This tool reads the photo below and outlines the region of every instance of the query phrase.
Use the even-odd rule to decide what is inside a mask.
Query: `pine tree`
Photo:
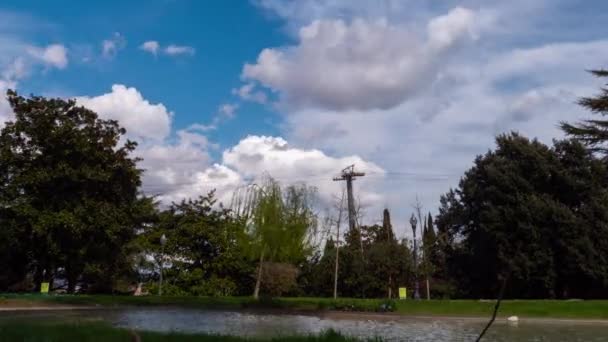
[[[563,122],[559,125],[566,134],[579,140],[587,146],[593,151],[608,155],[608,124],[608,120],[596,119],[590,119],[574,124]],[[591,97],[587,97],[581,98],[578,102],[580,105],[588,109],[594,114],[600,114],[602,117],[608,115],[608,87],[603,87],[598,95]],[[592,70],[591,73],[597,77],[608,77],[608,70]]]

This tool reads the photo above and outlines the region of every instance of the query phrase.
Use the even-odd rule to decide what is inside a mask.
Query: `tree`
[[[422,272],[425,276],[426,289],[427,293],[427,299],[430,299],[430,295],[431,291],[430,286],[430,278],[432,278],[435,268],[434,264],[436,257],[436,236],[433,223],[432,217],[430,213],[424,220],[424,226],[422,238],[423,259],[421,264]]]
[[[566,134],[579,140],[584,144],[591,148],[592,151],[606,155],[608,152],[608,147],[606,143],[608,140],[608,120],[595,119],[593,120],[587,120],[574,124],[570,124],[564,121],[560,125],[562,129]],[[603,116],[608,115],[608,88],[602,88],[600,93],[594,97],[585,97],[579,100],[580,105],[588,109],[593,113]],[[592,70],[591,73],[596,76],[601,78],[608,77],[608,70]]]
[[[84,281],[86,285],[105,290],[111,289],[118,272],[126,267],[125,261],[130,253],[129,244],[141,222],[147,199],[138,196],[141,172],[136,165],[138,159],[130,157],[137,144],[128,140],[121,144],[125,131],[116,121],[99,119],[96,113],[79,106],[72,100],[50,99],[35,96],[25,99],[9,89],[7,98],[16,118],[6,124],[0,134],[0,219],[4,233],[17,245],[9,246],[12,254],[8,259],[19,258],[17,277],[32,272],[37,286],[44,280],[51,280],[58,271],[64,273],[68,283],[68,291],[73,292],[77,282]]]
[[[207,195],[174,203],[166,210],[160,213],[158,222],[140,235],[143,253],[154,256],[157,271],[162,260],[166,260],[170,266],[167,270],[167,280],[178,290],[188,294],[214,296],[245,294],[252,286],[251,276],[252,266],[245,256],[244,246],[245,232],[242,225],[237,222],[229,210],[216,205],[215,191],[211,191]],[[165,255],[161,255],[160,238],[164,233],[167,239],[164,249]]]
[[[258,299],[264,273],[263,268],[265,262],[279,262],[297,264],[305,261],[312,251],[310,240],[316,234],[317,222],[317,217],[313,210],[313,206],[316,195],[316,190],[303,184],[289,186],[283,191],[278,182],[268,177],[262,186],[257,186],[252,196],[248,196],[245,202],[249,202],[243,207],[248,209],[239,213],[241,221],[245,224],[250,238],[250,253],[258,258],[258,267],[253,297]],[[243,203],[237,199],[237,203]]]
[[[608,229],[606,212],[608,212],[607,167],[575,140],[557,141],[552,148],[513,133],[497,137],[497,149],[477,157],[474,166],[466,172],[457,189],[443,196],[437,221],[451,276],[456,282],[461,295],[471,297],[488,297],[498,292],[498,285],[509,278],[506,296],[527,298],[578,297],[586,298],[604,295],[608,281],[608,262],[601,256],[608,243]]]

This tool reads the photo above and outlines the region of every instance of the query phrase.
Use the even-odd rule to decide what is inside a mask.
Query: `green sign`
[[[407,291],[406,287],[400,287],[399,290],[399,298],[402,299],[406,299],[407,297]]]
[[[49,291],[49,283],[47,282],[43,282],[42,284],[41,282],[41,287],[40,292],[43,293],[47,294]]]

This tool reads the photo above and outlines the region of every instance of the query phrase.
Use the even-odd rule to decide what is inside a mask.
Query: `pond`
[[[268,337],[301,334],[314,334],[333,329],[345,335],[362,338],[371,337],[381,337],[386,341],[474,341],[485,324],[485,320],[461,318],[438,318],[408,317],[343,313],[329,313],[316,315],[300,314],[289,314],[274,312],[245,312],[201,310],[177,308],[126,308],[118,309],[0,313],[0,318],[17,317],[39,320],[60,318],[68,320],[85,319],[104,320],[115,326],[133,329],[165,332],[174,331],[194,333],[198,332],[245,336]],[[608,324],[597,323],[593,324],[559,321],[520,321],[517,325],[507,324],[503,319],[497,321],[488,333],[483,341],[551,341],[581,341],[590,342],[608,341]]]

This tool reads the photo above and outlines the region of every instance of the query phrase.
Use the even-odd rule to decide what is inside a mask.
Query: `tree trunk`
[[[392,297],[392,277],[393,276],[389,275],[388,284],[388,299],[391,299]]]
[[[254,299],[258,299],[261,285],[262,271],[264,256],[265,249],[263,247],[260,257],[259,262],[258,273],[256,278],[256,282],[253,295]]]
[[[65,269],[67,284],[67,292],[72,295],[75,291],[75,289],[77,282],[78,275],[76,273],[73,266],[68,262]]]
[[[39,292],[40,292],[41,288],[41,284],[44,280],[43,273],[43,268],[39,263],[36,267],[34,274],[34,281],[35,287],[34,291]]]
[[[430,284],[428,276],[426,278],[426,290],[427,300],[430,300]]]

